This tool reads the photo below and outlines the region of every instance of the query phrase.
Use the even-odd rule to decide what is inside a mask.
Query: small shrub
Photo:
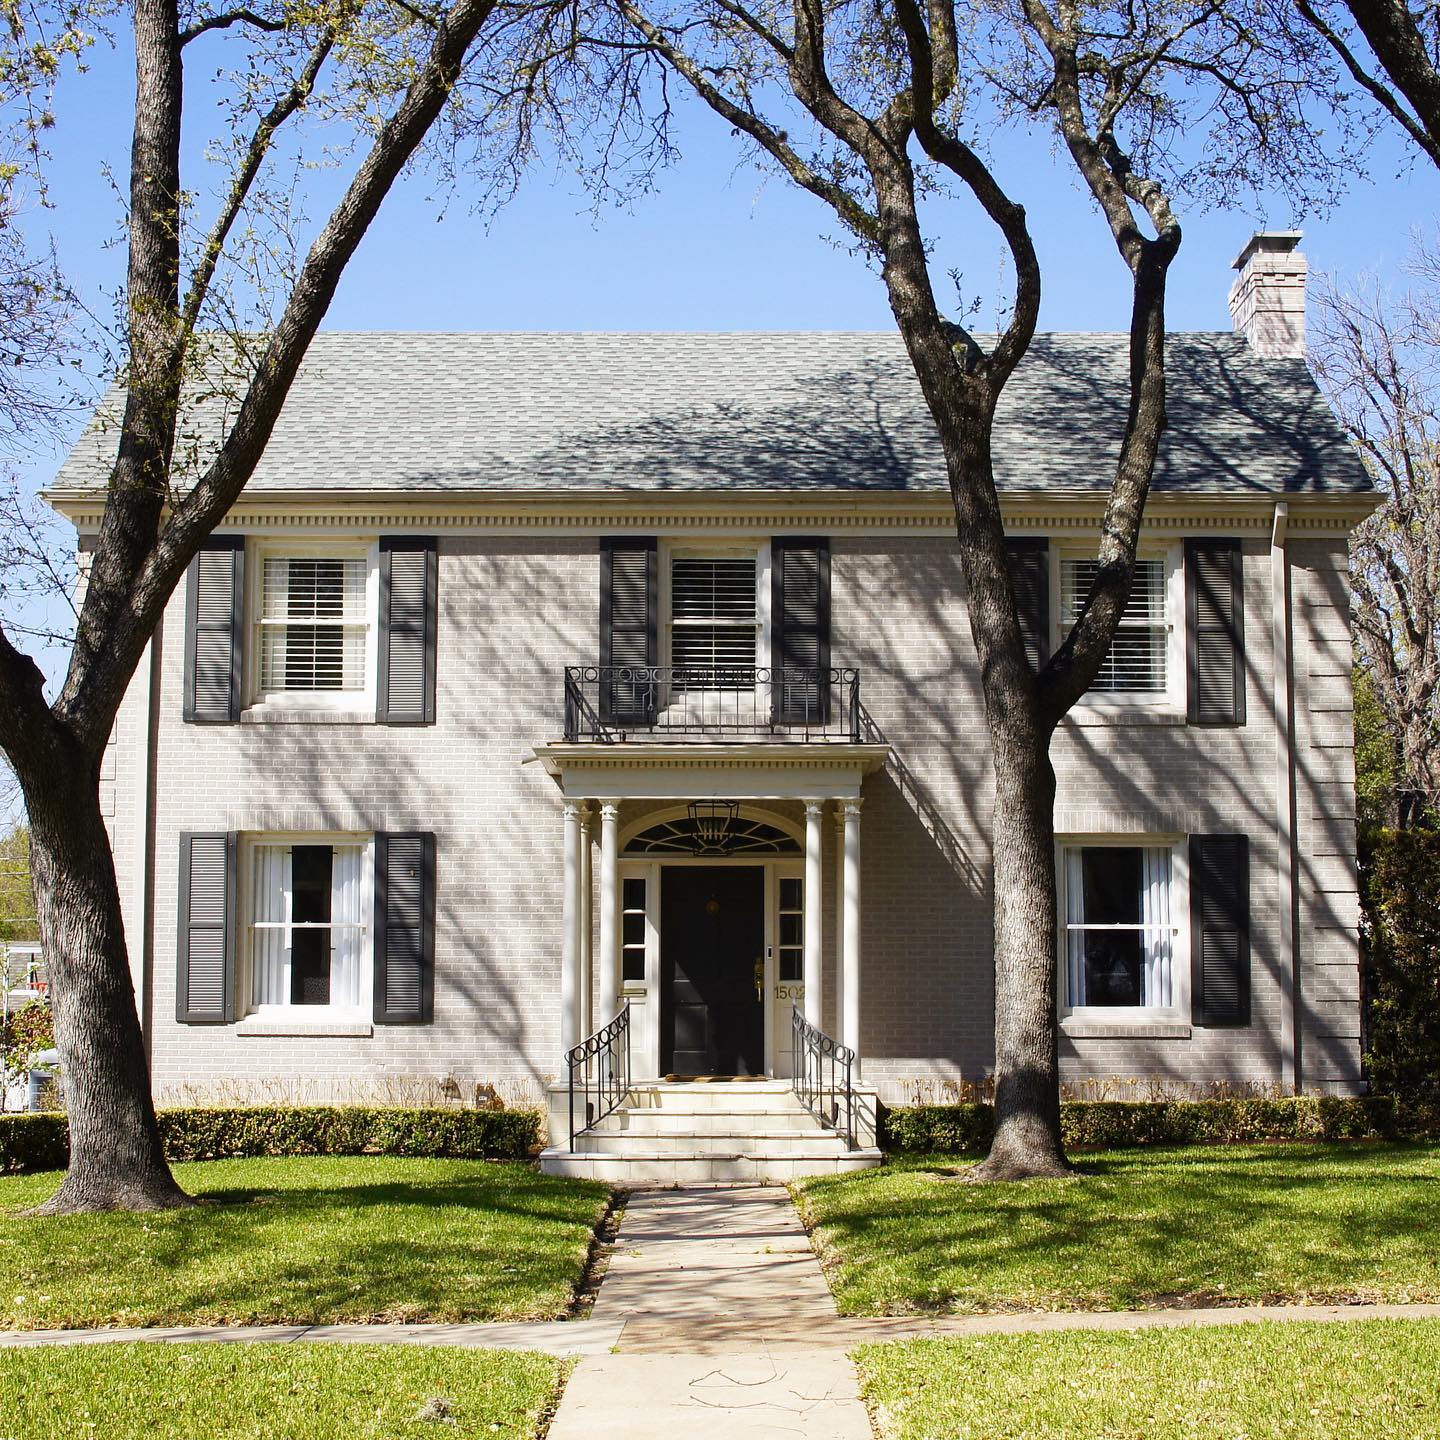
[[[1086,1101],[1061,1104],[1062,1135],[1067,1148],[1120,1148],[1132,1146],[1387,1138],[1440,1138],[1440,1107],[1398,1103],[1389,1097],[1300,1096],[1275,1099],[1246,1098],[1187,1101]],[[882,1115],[882,1145],[891,1150],[916,1153],[979,1153],[988,1147],[993,1131],[993,1109],[984,1103],[891,1108]]]
[[[539,1141],[540,1114],[533,1110],[400,1109],[314,1106],[308,1107],[196,1108],[160,1110],[158,1119],[168,1158],[173,1161],[296,1155],[373,1155],[466,1159],[526,1157]],[[0,1115],[0,1170],[10,1173],[64,1168],[68,1162],[68,1133],[64,1114]]]

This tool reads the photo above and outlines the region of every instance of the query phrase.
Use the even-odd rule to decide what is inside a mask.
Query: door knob
[[[757,958],[754,964],[753,976],[757,1002],[763,1003],[765,976],[764,958]]]

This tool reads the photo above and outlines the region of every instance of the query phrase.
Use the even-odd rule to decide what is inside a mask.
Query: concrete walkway
[[[595,1307],[594,1322],[622,1322],[618,1353],[582,1359],[571,1378],[549,1433],[554,1440],[786,1440],[812,1436],[840,1440],[872,1440],[855,1369],[842,1349],[804,1343],[838,1321],[833,1299],[786,1189],[754,1188],[638,1192],[631,1196]]]

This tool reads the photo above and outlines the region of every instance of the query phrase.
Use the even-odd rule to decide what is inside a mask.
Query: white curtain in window
[[[362,870],[363,848],[359,846],[337,846],[333,852],[331,908],[331,1004],[341,1008],[358,1009],[360,1005],[360,966],[365,933],[362,903]]]
[[[1168,1008],[1173,1004],[1173,952],[1170,898],[1170,855],[1166,849],[1143,849],[1142,920],[1144,927],[1144,984],[1143,1003],[1149,1007]]]
[[[1070,848],[1064,851],[1065,866],[1066,926],[1081,926],[1085,923],[1084,902],[1083,851],[1078,848]],[[1068,1003],[1072,1008],[1086,1004],[1085,974],[1085,932],[1081,930],[1067,930],[1066,938]]]
[[[256,847],[254,855],[253,895],[254,939],[252,960],[253,978],[253,1003],[258,1006],[289,1004],[290,995],[292,871],[290,850],[288,846],[268,845]]]

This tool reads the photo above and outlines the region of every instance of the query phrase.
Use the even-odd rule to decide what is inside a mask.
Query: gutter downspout
[[[1294,1094],[1303,1093],[1303,1072],[1300,1030],[1300,992],[1296,945],[1296,782],[1293,703],[1293,658],[1290,605],[1291,591],[1287,546],[1288,503],[1279,501],[1274,508],[1270,551],[1273,678],[1272,710],[1275,732],[1275,793],[1278,932],[1278,967],[1281,995],[1280,1038],[1280,1086]]]

